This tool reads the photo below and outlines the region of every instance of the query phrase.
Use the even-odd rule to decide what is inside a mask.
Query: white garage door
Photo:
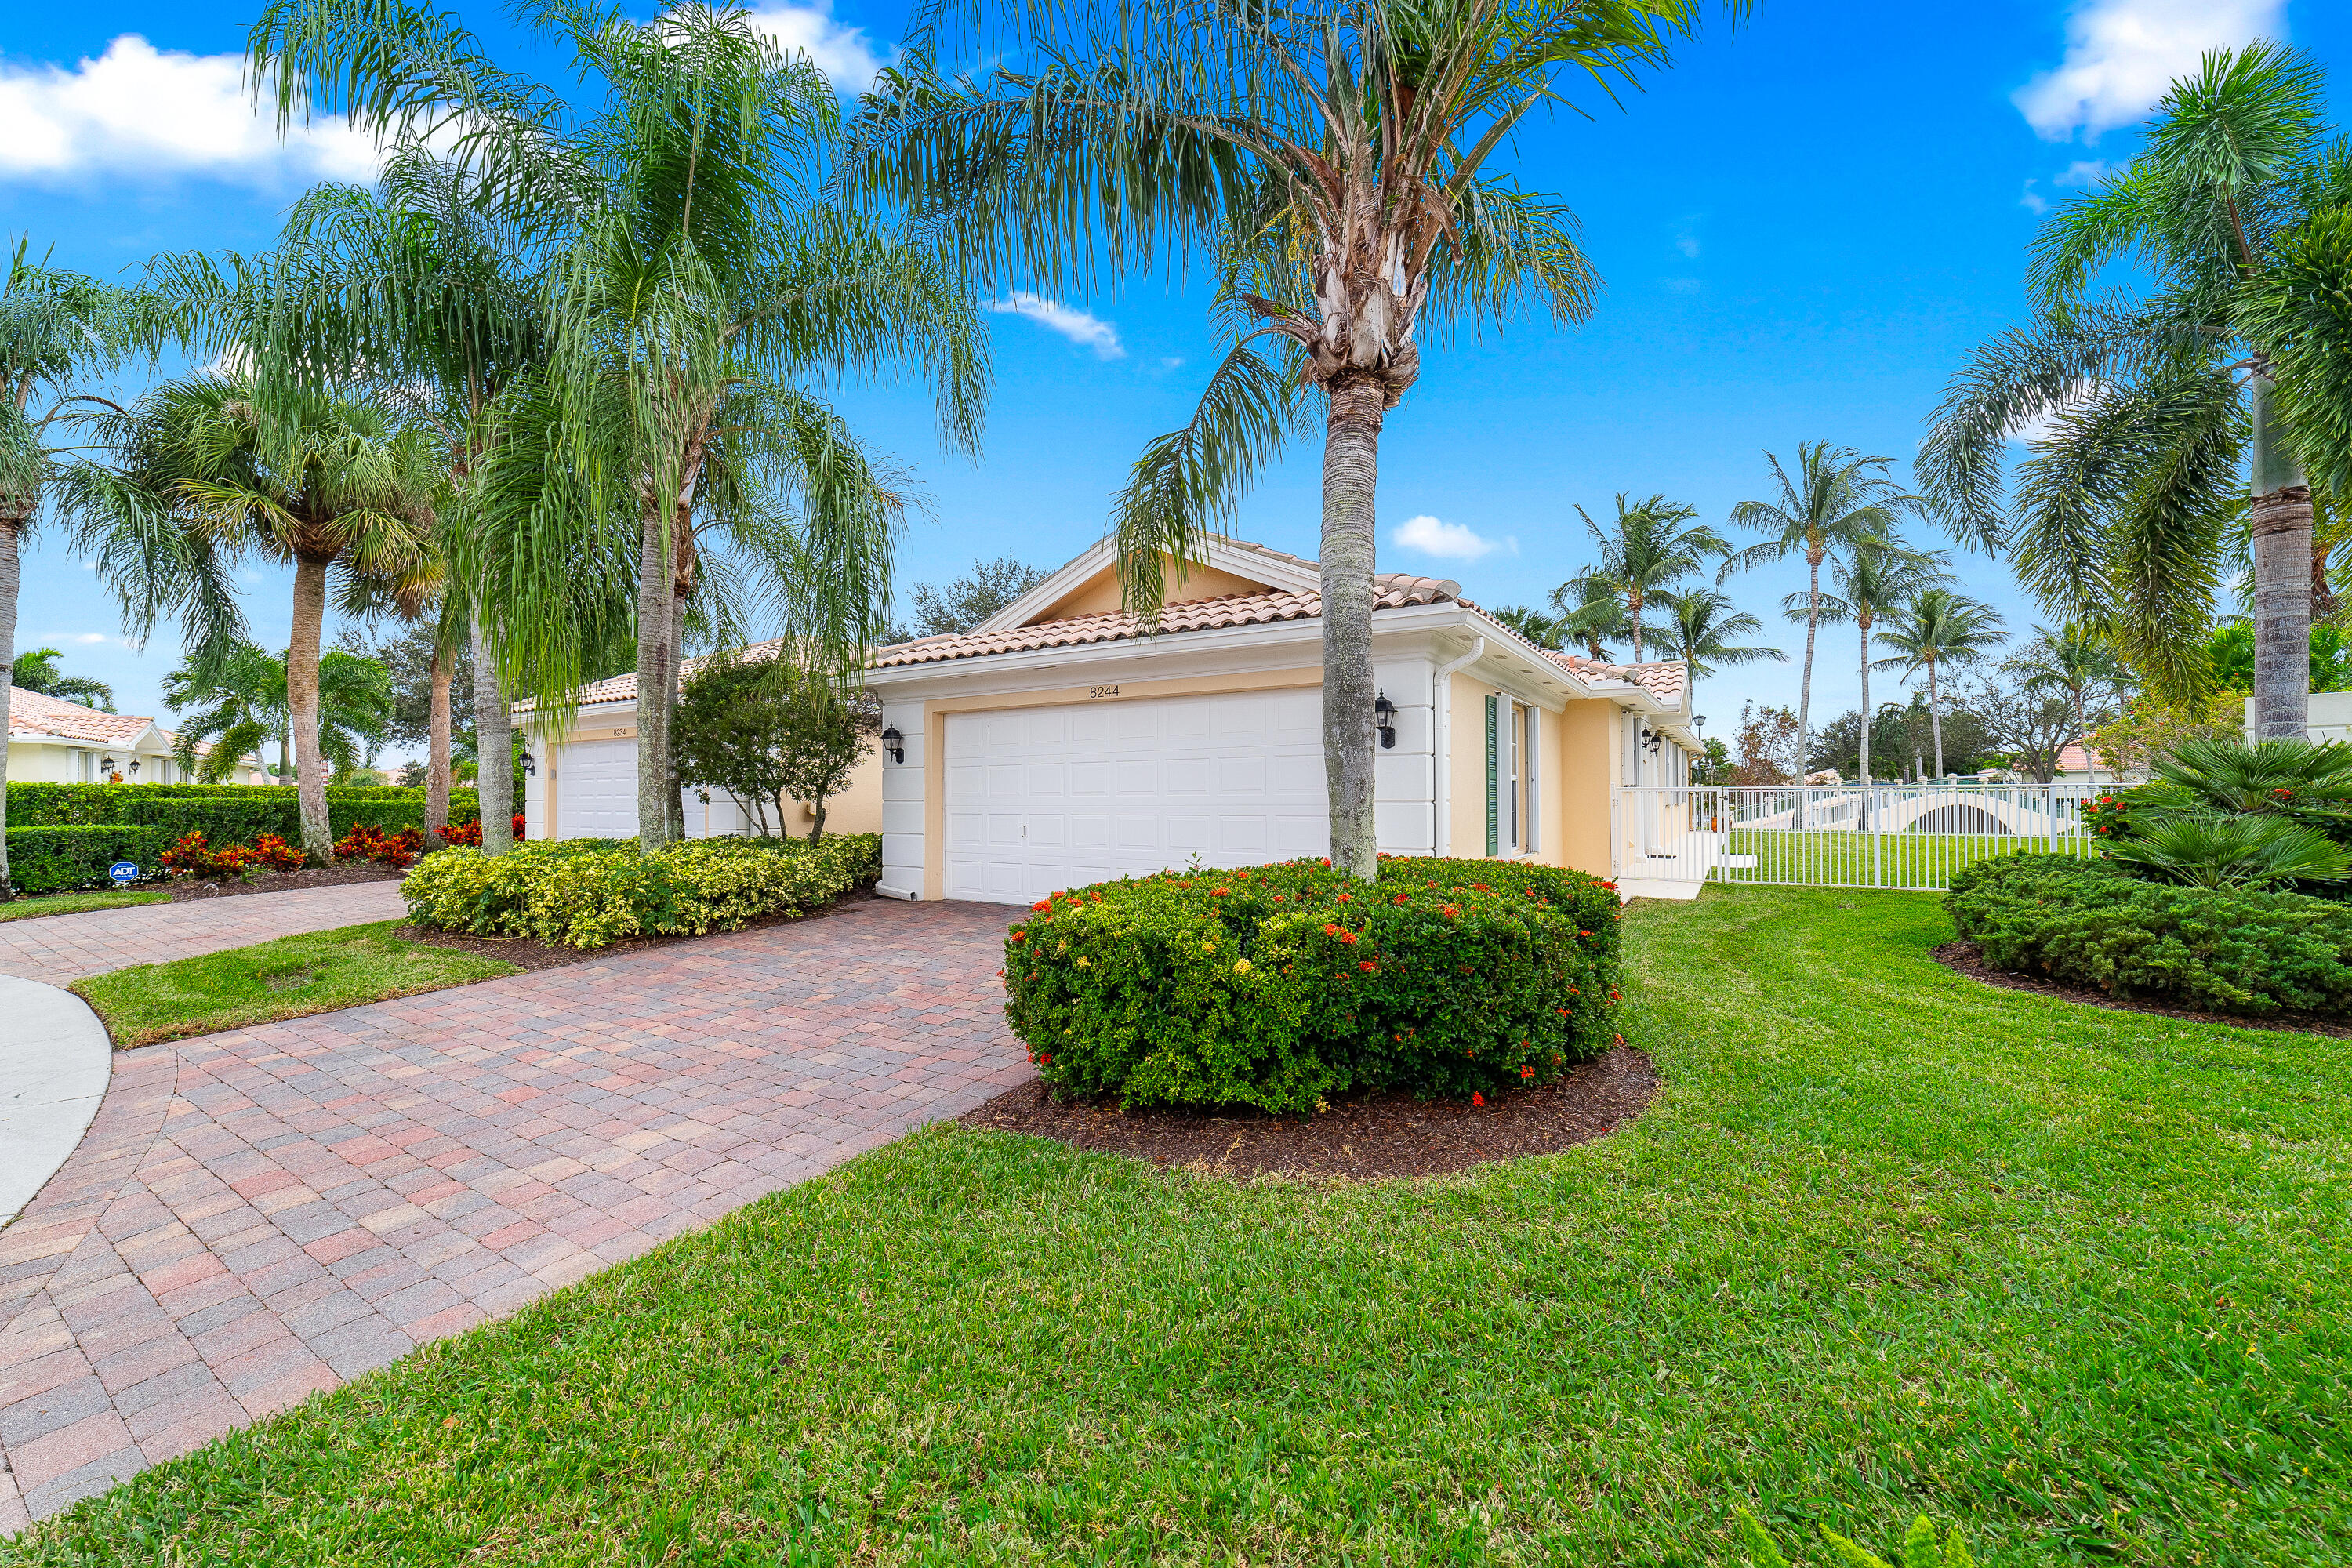
[[[556,827],[561,837],[635,837],[637,833],[635,790],[635,739],[571,742],[561,746],[556,776]]]
[[[1326,850],[1328,824],[1318,689],[1179,699],[1120,700],[948,716],[946,731],[945,882],[948,898],[1028,903],[1063,888],[1188,865],[1195,855],[1211,868],[1254,864]]]

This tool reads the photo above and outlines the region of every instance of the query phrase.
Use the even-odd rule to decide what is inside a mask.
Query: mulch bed
[[[510,963],[529,973],[599,961],[659,948],[706,941],[735,932],[713,931],[701,937],[688,935],[634,938],[589,950],[547,943],[532,938],[494,938],[403,924],[393,932],[401,939],[458,950]],[[879,896],[866,890],[845,895],[828,906],[798,914],[778,913],[759,917],[735,929],[736,932],[764,930],[779,925],[818,919],[879,901]]]
[[[173,902],[338,886],[367,882],[398,881],[403,873],[377,865],[368,864],[306,868],[287,873],[266,873],[255,879],[231,879],[216,881],[175,881],[165,885]]]
[[[1385,1092],[1339,1102],[1318,1116],[1276,1116],[1254,1111],[1122,1110],[1115,1100],[1055,1101],[1040,1079],[1009,1090],[959,1119],[962,1125],[1053,1138],[1078,1148],[1123,1155],[1205,1173],[1240,1177],[1276,1174],[1363,1180],[1440,1174],[1486,1163],[1551,1152],[1603,1136],[1648,1109],[1659,1082],[1645,1054],[1622,1047],[1572,1069],[1556,1085],[1508,1093],[1478,1109],[1465,1102],[1420,1100],[1404,1092]]]
[[[1934,948],[1930,955],[1948,969],[1991,986],[2033,994],[2085,1005],[2261,1030],[2310,1033],[2338,1037],[2352,1037],[2352,1028],[2341,1020],[2314,1014],[2284,1012],[2262,1016],[2212,1013],[2154,1000],[2117,998],[2105,992],[1985,966],[1976,943],[1962,938]]]

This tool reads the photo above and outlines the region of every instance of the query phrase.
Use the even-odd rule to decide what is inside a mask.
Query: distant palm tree
[[[1606,530],[1580,506],[1576,509],[1600,548],[1601,562],[1586,575],[1606,582],[1623,608],[1623,623],[1632,644],[1631,662],[1641,663],[1644,636],[1644,607],[1650,600],[1666,598],[1681,582],[1732,554],[1732,546],[1709,526],[1691,523],[1698,510],[1655,494],[1630,503],[1625,492],[1615,496],[1615,519]]]
[[[300,780],[291,752],[286,654],[272,656],[252,643],[240,640],[211,658],[190,658],[165,677],[161,692],[172,710],[199,709],[177,729],[176,760],[206,784],[231,777],[241,757],[258,753],[272,738],[278,746],[278,775],[283,783]],[[363,767],[383,741],[392,713],[393,698],[390,673],[381,661],[330,648],[319,659],[319,755],[340,774]],[[200,758],[195,747],[208,742],[211,750]]]
[[[1563,651],[1567,630],[1563,618],[1526,606],[1513,605],[1496,608],[1491,612],[1493,618],[1540,647],[1555,651]]]
[[[115,699],[111,687],[96,679],[65,675],[57,668],[57,663],[63,652],[52,647],[19,652],[13,661],[10,683],[16,688],[112,712]]]
[[[2087,710],[2090,693],[2100,689],[2114,689],[2126,679],[2126,669],[2111,641],[2079,625],[2071,625],[2059,631],[2038,626],[2033,630],[2033,640],[2003,665],[2007,671],[2021,678],[2028,691],[2064,693],[2074,709],[2076,735],[2084,751],[2088,782],[2095,784],[2095,762],[2087,737]]]
[[[1580,642],[1593,659],[1607,662],[1612,658],[1606,643],[1626,635],[1625,609],[1611,580],[1588,568],[1553,590],[1549,597],[1562,639]]]
[[[1673,656],[1686,666],[1691,708],[1696,712],[1697,686],[1701,678],[1712,676],[1720,668],[1769,661],[1787,663],[1787,654],[1776,647],[1734,643],[1731,639],[1759,635],[1764,629],[1759,618],[1749,613],[1734,611],[1731,598],[1717,590],[1704,589],[1672,595],[1666,600],[1670,615],[1660,635]]]
[[[1774,501],[1745,500],[1734,507],[1729,518],[1734,525],[1765,532],[1769,537],[1732,557],[1725,569],[1738,570],[1801,554],[1810,571],[1806,599],[1806,637],[1799,710],[1798,765],[1801,775],[1811,746],[1810,700],[1817,634],[1822,604],[1822,568],[1832,549],[1851,549],[1861,542],[1893,537],[1902,514],[1923,503],[1900,490],[1887,472],[1889,459],[1821,442],[1801,444],[1794,479],[1773,453],[1766,454],[1780,492]],[[1796,826],[1802,826],[1804,805],[1801,792],[1796,809]]]
[[[1859,633],[1862,727],[1859,752],[1860,783],[1871,783],[1871,647],[1875,622],[1918,591],[1950,582],[1938,552],[1919,552],[1888,540],[1863,539],[1851,542],[1831,557],[1832,592],[1822,597],[1819,608],[1822,618],[1856,624]],[[1802,595],[1790,594],[1783,604],[1791,619],[1804,619],[1809,610]]]
[[[1927,678],[1928,708],[1937,777],[1944,776],[1944,751],[1941,734],[1938,672],[1941,668],[1979,663],[2006,639],[2001,615],[1987,604],[1937,586],[1916,591],[1895,608],[1890,627],[1877,634],[1880,644],[1895,650],[1895,657],[1878,661],[1881,668],[1901,668],[1906,676],[1924,668]]]

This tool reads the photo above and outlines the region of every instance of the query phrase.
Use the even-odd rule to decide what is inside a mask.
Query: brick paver
[[[962,1112],[1031,1073],[1002,1019],[1001,942],[1011,910],[993,906],[870,900],[820,919],[124,1053],[90,1134],[0,1243],[0,1532],[440,1337],[492,1318],[929,1121]]]
[[[291,891],[246,894],[0,922],[0,973],[58,985],[87,975],[135,964],[167,961],[254,943],[293,933],[398,918],[406,913],[397,882],[388,880]]]

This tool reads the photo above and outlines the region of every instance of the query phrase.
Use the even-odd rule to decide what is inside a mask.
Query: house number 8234
[[[1117,698],[1119,693],[1119,686],[1114,685],[1090,686],[1088,689],[1090,699]]]

